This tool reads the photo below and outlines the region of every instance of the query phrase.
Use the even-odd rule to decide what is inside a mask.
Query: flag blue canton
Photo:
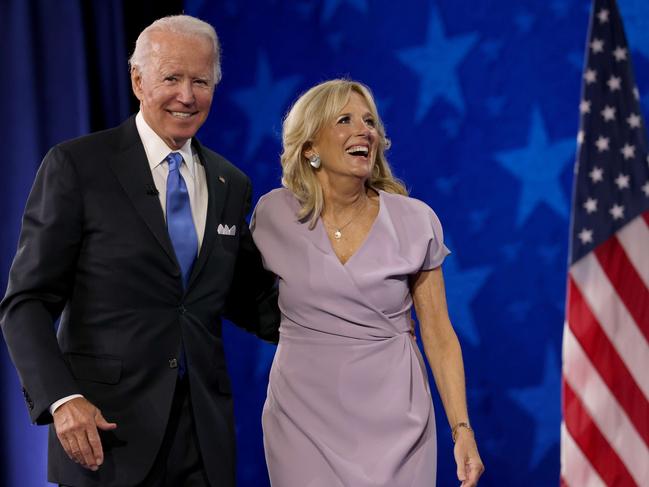
[[[649,209],[649,160],[647,138],[624,30],[614,0],[597,0],[592,13],[583,83],[582,98],[580,103],[581,127],[578,136],[579,149],[576,170],[570,262],[574,263],[606,240],[632,219]]]

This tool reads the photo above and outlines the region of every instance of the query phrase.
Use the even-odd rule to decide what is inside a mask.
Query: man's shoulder
[[[220,173],[225,177],[229,179],[234,179],[245,183],[249,181],[249,177],[240,169],[222,155],[210,149],[204,145],[200,143],[200,155],[204,158],[206,163],[216,165]]]
[[[120,144],[129,140],[138,141],[137,129],[135,128],[134,117],[130,117],[120,125],[64,141],[56,145],[55,147],[66,152],[79,153],[90,151],[96,152],[100,148],[107,150],[117,150]]]

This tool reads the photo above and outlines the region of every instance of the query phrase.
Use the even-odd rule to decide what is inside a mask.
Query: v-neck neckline
[[[328,235],[323,221],[321,215],[318,219],[316,227],[318,227],[322,237],[326,242],[328,251],[333,257],[343,268],[347,268],[349,264],[367,245],[382,214],[384,206],[383,190],[377,189],[376,191],[378,195],[379,208],[376,216],[365,238],[359,246],[350,256],[347,260],[343,263],[336,253],[331,240]]]

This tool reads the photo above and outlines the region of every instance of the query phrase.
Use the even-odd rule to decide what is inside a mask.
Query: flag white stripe
[[[603,481],[587,459],[566,428],[565,423],[561,423],[561,475],[569,487],[607,487]]]
[[[642,216],[638,216],[624,227],[617,233],[617,238],[624,249],[629,259],[641,277],[646,287],[649,288],[649,227]]]
[[[601,378],[569,328],[564,329],[564,376],[566,381],[580,400],[603,436],[616,452],[638,485],[642,485],[649,477],[649,449],[634,427],[626,414]]]
[[[594,254],[590,253],[572,266],[570,272],[596,319],[626,365],[635,381],[645,396],[649,399],[649,373],[647,373],[647,357],[649,357],[649,345],[606,275]]]

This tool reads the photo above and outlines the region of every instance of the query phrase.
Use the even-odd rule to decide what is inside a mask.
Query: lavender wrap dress
[[[433,487],[436,475],[436,432],[432,402],[424,363],[416,343],[410,334],[410,309],[413,304],[408,285],[408,276],[439,266],[449,252],[444,244],[441,224],[433,211],[422,201],[380,191],[380,209],[366,240],[344,266],[334,252],[321,220],[309,231],[308,224],[297,221],[298,202],[288,189],[275,189],[261,198],[255,210],[252,222],[253,237],[262,254],[265,267],[279,277],[279,301],[282,314],[279,343],[274,359],[262,418],[267,466],[273,487]]]

